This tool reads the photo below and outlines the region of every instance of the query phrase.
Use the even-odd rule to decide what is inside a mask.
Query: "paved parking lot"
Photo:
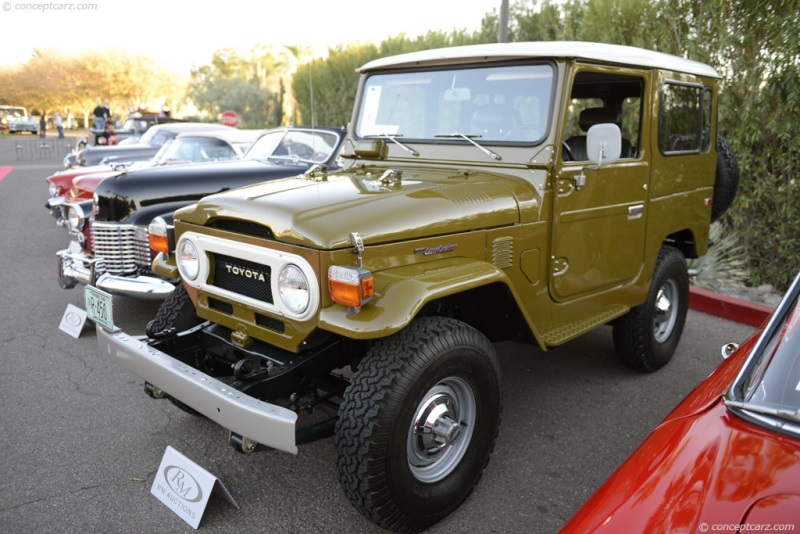
[[[302,447],[298,456],[281,453],[238,454],[226,444],[227,432],[211,422],[185,414],[167,402],[153,400],[143,394],[142,381],[99,355],[94,331],[87,326],[77,341],[57,329],[67,304],[82,305],[82,290],[63,290],[57,285],[55,252],[69,244],[67,232],[57,227],[43,206],[48,197],[44,178],[60,167],[60,157],[48,154],[16,159],[16,137],[0,136],[0,225],[4,230],[0,260],[0,352],[3,361],[0,370],[0,525],[3,532],[188,532],[192,529],[149,494],[154,474],[169,444],[213,473],[222,481],[242,508],[238,511],[221,498],[212,497],[199,530],[206,532],[381,532],[350,506],[339,486],[330,438]],[[504,415],[497,445],[482,481],[461,508],[430,531],[438,533],[458,532],[555,533],[663,416],[720,362],[719,347],[729,341],[742,342],[754,329],[691,311],[682,342],[671,365],[649,376],[627,370],[613,355],[610,328],[605,327],[548,353],[516,343],[497,344],[505,377]],[[155,314],[157,303],[115,298],[115,320],[127,333],[142,334],[146,321]]]

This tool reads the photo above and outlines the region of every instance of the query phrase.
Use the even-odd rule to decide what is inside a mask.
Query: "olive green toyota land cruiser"
[[[689,293],[686,261],[707,252],[709,226],[732,202],[738,176],[735,159],[716,126],[719,74],[706,64],[640,49],[591,43],[541,42],[482,45],[426,51],[376,60],[364,65],[340,172],[316,166],[299,176],[218,194],[176,212],[173,227],[156,222],[150,227],[153,246],[162,250],[153,268],[165,277],[182,277],[183,287],[167,299],[141,341],[109,328],[97,328],[102,351],[145,380],[145,391],[229,428],[231,443],[242,452],[274,449],[295,453],[299,444],[334,435],[340,481],[350,501],[369,519],[388,529],[412,531],[426,528],[455,509],[474,488],[490,458],[501,418],[501,371],[492,343],[501,339],[528,342],[545,352],[601,325],[612,325],[614,349],[627,365],[649,373],[668,363],[684,327]],[[95,316],[106,312],[104,297],[88,287]]]

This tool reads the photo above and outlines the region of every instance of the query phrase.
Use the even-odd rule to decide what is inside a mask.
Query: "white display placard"
[[[210,497],[214,490],[218,485],[225,499],[238,509],[238,505],[219,479],[172,447],[168,445],[165,452],[151,488],[151,493],[193,528],[197,529]]]
[[[78,339],[81,333],[87,318],[87,312],[84,310],[72,304],[68,304],[60,322],[59,329],[76,339]]]

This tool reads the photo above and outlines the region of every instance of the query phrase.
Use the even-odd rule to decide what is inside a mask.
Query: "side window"
[[[704,152],[709,150],[711,145],[712,124],[713,102],[713,94],[711,88],[707,88],[704,90],[703,103],[703,125],[701,149]]]
[[[575,76],[566,117],[564,142],[562,152],[564,161],[589,161],[586,149],[586,134],[591,126],[604,123],[613,123],[620,127],[622,138],[622,147],[621,158],[637,158],[640,135],[644,85],[644,79],[633,76],[609,74],[605,72],[591,72],[583,71]]]
[[[711,144],[711,139],[713,96],[711,89],[698,86],[667,82],[662,85],[660,101],[658,137],[659,148],[663,154],[697,153],[708,150]]]

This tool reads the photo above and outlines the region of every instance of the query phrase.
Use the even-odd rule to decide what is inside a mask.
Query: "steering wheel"
[[[568,159],[564,157],[564,161],[576,161],[575,157],[566,141],[563,141],[562,144],[563,151],[568,157]]]

